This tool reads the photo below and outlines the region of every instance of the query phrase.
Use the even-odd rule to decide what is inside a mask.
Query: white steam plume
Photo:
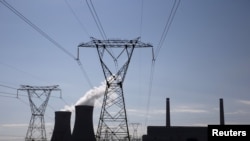
[[[85,105],[94,106],[96,100],[102,96],[103,96],[105,91],[106,85],[103,81],[99,87],[95,87],[92,89],[86,92],[85,95],[78,100],[75,105]]]
[[[106,86],[106,81],[105,81],[103,82],[102,82],[100,86],[96,87],[95,87],[92,89],[91,89],[84,94],[84,96],[83,96],[73,105],[65,105],[63,109],[60,110],[63,111],[72,111],[70,112],[74,111],[76,105],[85,105],[94,106],[97,99],[104,95]]]
[[[70,105],[65,105],[63,109],[59,110],[62,111],[66,111],[73,112],[75,110],[75,106],[72,104],[73,105],[68,106]]]

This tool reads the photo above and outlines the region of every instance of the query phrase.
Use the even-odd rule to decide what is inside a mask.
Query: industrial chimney
[[[170,102],[168,97],[166,100],[166,127],[170,127]]]
[[[71,137],[71,131],[70,124],[71,112],[65,111],[56,111],[55,114],[55,121],[54,128],[52,136],[51,141],[70,141]]]
[[[220,104],[220,125],[224,125],[225,124],[224,119],[224,112],[223,99],[221,98],[218,100],[220,101],[219,106]]]
[[[93,118],[93,106],[83,105],[79,105],[75,106],[75,122],[72,135],[72,140],[70,141],[96,141],[95,134],[94,135]]]

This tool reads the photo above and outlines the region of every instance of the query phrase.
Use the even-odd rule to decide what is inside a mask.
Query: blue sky
[[[155,63],[151,93],[149,92],[150,84],[150,73],[152,56],[151,49],[136,49],[133,55],[124,84],[124,92],[129,123],[141,123],[140,134],[145,133],[145,126],[152,125],[165,125],[165,99],[169,96],[171,107],[171,126],[205,126],[209,124],[219,124],[219,98],[224,98],[225,124],[250,124],[250,95],[250,4],[249,0],[182,0],[179,6]],[[0,95],[1,116],[0,121],[0,141],[16,141],[24,138],[31,115],[27,97],[13,98],[6,97],[8,93],[15,94],[16,90],[4,86],[18,88],[22,85],[60,85],[64,101],[58,98],[51,98],[45,114],[45,118],[47,130],[47,136],[49,137],[54,124],[54,112],[63,108],[67,104],[73,104],[88,91],[91,87],[76,61],[41,35],[7,8],[1,2],[0,7],[0,85],[0,92],[5,92]],[[85,1],[81,0],[56,0],[52,1],[48,0],[38,1],[27,0],[23,1],[13,0],[5,0],[69,52],[76,56],[77,52],[77,47],[80,43],[90,41],[90,37],[102,38]],[[170,0],[136,0],[119,1],[115,0],[100,1],[92,0],[104,30],[108,38],[123,39],[133,39],[140,36],[142,42],[151,43],[156,50],[165,25],[174,1]],[[80,58],[85,71],[93,86],[99,86],[104,79],[96,50],[92,48],[80,48]],[[94,113],[94,124],[97,125],[101,107],[96,106]],[[72,126],[75,121],[72,115]],[[59,96],[55,91],[54,95]]]

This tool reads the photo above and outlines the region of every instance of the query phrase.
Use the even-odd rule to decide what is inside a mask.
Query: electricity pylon
[[[142,125],[139,123],[130,123],[133,129],[133,132],[132,141],[139,141],[138,135],[138,131],[137,133],[139,125]]]
[[[123,84],[129,64],[134,50],[134,48],[152,47],[152,45],[141,42],[139,37],[135,39],[131,40],[121,40],[117,39],[107,40],[102,40],[96,39],[92,37],[90,42],[85,43],[81,43],[78,47],[78,60],[79,58],[79,47],[85,47],[96,48],[98,53],[99,58],[104,75],[106,82],[106,88],[105,92],[98,125],[96,136],[97,140],[100,141],[107,140],[107,133],[109,140],[115,141],[120,140],[126,140],[130,141],[126,109],[125,107],[125,103],[123,89]],[[109,64],[112,60],[114,62],[113,67]],[[117,64],[122,62],[120,61],[124,61],[121,67]]]
[[[60,89],[58,89],[58,85],[48,86],[37,86],[21,85],[21,88],[17,90],[20,91],[27,91],[32,114],[27,132],[26,134],[25,141],[47,141],[46,134],[44,116],[45,110],[47,105],[52,91],[59,90],[60,92]]]

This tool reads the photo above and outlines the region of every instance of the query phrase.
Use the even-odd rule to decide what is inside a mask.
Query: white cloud
[[[208,113],[208,111],[203,109],[194,108],[186,106],[181,106],[176,108],[175,107],[172,111],[171,109],[171,112],[180,113]]]
[[[230,115],[241,115],[250,114],[249,112],[242,110],[236,110],[238,111],[234,111],[225,113],[225,114]]]
[[[150,115],[161,115],[166,113],[166,111],[161,109],[156,109],[150,110],[147,112],[146,110],[134,109],[127,109],[127,113],[128,111],[130,115],[143,116],[143,117],[148,113]]]
[[[127,113],[128,111],[130,115],[142,116],[145,117],[148,113],[148,116],[164,115],[166,114],[166,110],[164,109],[152,109],[147,112],[146,110],[134,109],[127,109]],[[179,106],[179,107],[171,109],[170,110],[171,113],[208,113],[209,111],[203,109],[190,107],[188,106]]]
[[[250,107],[250,100],[238,100],[238,102],[242,104],[249,105]]]
[[[0,141],[17,141],[24,140],[24,137],[20,136],[21,137],[17,136],[9,135],[1,136],[0,134]]]
[[[20,123],[16,124],[14,123],[12,124],[2,124],[1,127],[28,127],[28,124]]]

